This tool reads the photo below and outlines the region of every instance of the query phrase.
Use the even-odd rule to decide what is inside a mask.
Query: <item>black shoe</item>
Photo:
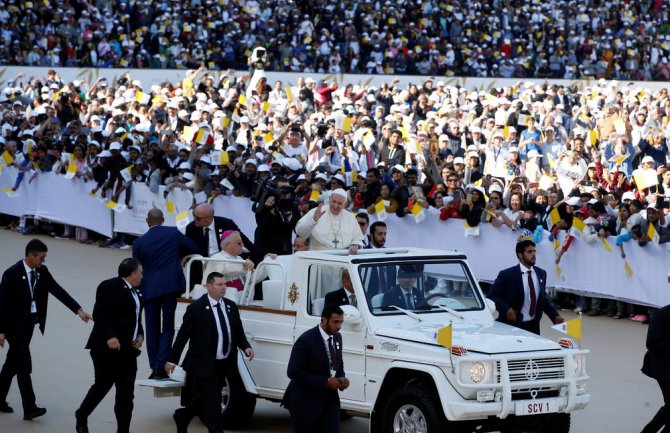
[[[36,418],[44,415],[48,411],[44,408],[40,408],[36,406],[36,407],[29,411],[25,413],[23,419],[26,420],[32,420]]]
[[[169,375],[163,370],[154,370],[149,377],[149,379],[160,380],[164,380],[169,379]]]
[[[173,415],[173,418],[176,424],[177,428],[177,433],[187,433],[188,422],[182,419],[180,415],[176,410]]]
[[[78,409],[75,413],[76,424],[75,429],[76,433],[89,433],[88,427],[87,424],[87,418],[79,416],[79,411]]]
[[[11,406],[10,407],[6,401],[1,403],[0,404],[0,412],[3,413],[13,413],[13,409]]]

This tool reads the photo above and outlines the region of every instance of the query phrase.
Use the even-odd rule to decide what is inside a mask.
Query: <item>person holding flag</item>
[[[543,313],[547,314],[554,324],[564,323],[564,319],[557,311],[546,296],[546,271],[536,266],[536,246],[534,242],[528,239],[523,239],[516,244],[516,255],[519,261],[518,265],[500,271],[487,296],[494,301],[499,314],[498,321],[520,328],[539,335],[541,330],[539,324]]]

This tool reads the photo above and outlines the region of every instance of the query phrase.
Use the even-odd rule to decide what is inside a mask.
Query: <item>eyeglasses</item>
[[[449,179],[446,181],[451,182],[458,182],[458,179]]]

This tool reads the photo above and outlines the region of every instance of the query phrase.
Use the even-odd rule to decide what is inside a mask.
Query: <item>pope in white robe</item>
[[[355,254],[363,244],[364,236],[354,215],[345,209],[347,202],[347,193],[342,189],[336,189],[331,194],[328,201],[328,207],[324,208],[323,203],[311,210],[299,220],[295,230],[299,236],[310,239],[310,250],[341,249],[348,249],[350,254]]]

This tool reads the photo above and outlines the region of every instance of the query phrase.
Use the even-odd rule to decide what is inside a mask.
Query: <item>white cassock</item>
[[[313,217],[317,208],[312,209],[304,216],[299,221],[296,227],[296,233],[305,239],[310,238],[310,250],[340,249],[347,248],[353,244],[363,247],[363,234],[354,215],[347,210],[343,210],[337,215],[332,214],[328,208],[324,207],[325,212],[319,220],[315,223]]]
[[[245,272],[243,268],[245,261],[242,257],[231,255],[224,251],[213,254],[209,259],[223,259],[234,260],[236,263],[210,261],[204,262],[206,265],[203,271],[203,278],[202,285],[206,284],[207,275],[213,272],[218,272],[224,275],[224,279],[228,282],[241,277]]]

